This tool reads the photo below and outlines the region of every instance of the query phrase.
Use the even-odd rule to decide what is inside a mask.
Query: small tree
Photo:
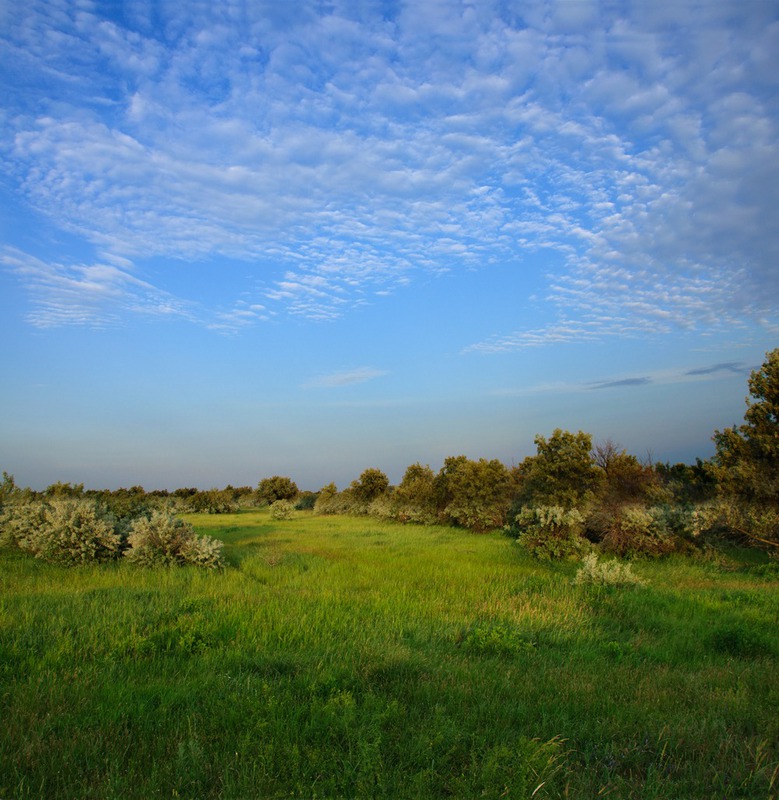
[[[513,490],[513,483],[510,473],[500,461],[482,459],[475,461],[462,457],[452,459],[447,459],[440,475],[439,487],[446,502],[443,512],[446,517],[456,524],[481,532],[504,525]]]
[[[332,514],[339,513],[335,510],[336,500],[338,496],[338,489],[336,484],[331,482],[320,489],[314,505],[314,512],[320,514]]]
[[[354,481],[350,487],[356,499],[362,503],[369,504],[387,491],[389,487],[389,480],[385,473],[378,469],[372,468],[367,468],[360,476],[359,480]]]
[[[283,476],[274,476],[260,481],[257,490],[257,498],[259,503],[265,505],[269,505],[278,500],[294,500],[299,493],[298,487],[289,477]]]
[[[582,507],[591,499],[600,482],[600,475],[596,467],[592,452],[592,435],[580,431],[574,434],[557,428],[549,439],[539,435],[535,438],[537,455],[524,459],[519,469],[521,480],[517,505],[522,506],[556,506],[566,508]]]
[[[779,547],[779,348],[766,354],[766,360],[760,369],[752,372],[748,382],[750,395],[746,400],[745,424],[714,432],[716,454],[712,463],[712,470],[718,484],[722,520],[732,529],[746,536],[755,544],[775,550]]]
[[[394,493],[392,500],[393,516],[403,522],[412,522],[429,523],[435,521],[436,512],[435,499],[435,475],[429,466],[417,463],[407,468],[400,483]]]

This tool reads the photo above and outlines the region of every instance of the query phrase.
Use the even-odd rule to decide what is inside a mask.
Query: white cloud
[[[54,327],[64,324],[82,324],[99,327],[118,323],[127,312],[140,313],[157,317],[177,317],[191,320],[195,318],[190,305],[121,269],[110,264],[70,265],[42,261],[20,251],[8,247],[0,249],[0,263],[21,278],[34,294],[35,302],[27,318],[32,325],[43,328]]]
[[[473,350],[491,351],[555,341],[714,326],[748,320],[775,321],[779,298],[779,246],[774,219],[779,199],[779,132],[777,126],[778,24],[765,3],[668,5],[612,13],[584,3],[537,4],[518,19],[501,3],[418,2],[404,6],[394,18],[336,3],[331,14],[300,2],[292,15],[275,3],[158,8],[160,28],[146,3],[125,3],[124,22],[101,18],[91,6],[31,1],[21,10],[7,9],[2,34],[9,74],[22,77],[19,87],[10,83],[3,168],[26,202],[96,247],[100,264],[160,256],[190,261],[225,255],[262,269],[256,301],[270,310],[257,314],[242,306],[198,316],[212,327],[255,324],[275,312],[329,320],[413,280],[416,274],[505,262],[521,265],[527,252],[552,248],[564,258],[566,271],[549,279],[548,302],[555,315],[535,330],[501,333]],[[97,308],[86,269],[73,267],[72,297],[83,292],[82,316]],[[40,303],[53,303],[50,285],[19,272]]]

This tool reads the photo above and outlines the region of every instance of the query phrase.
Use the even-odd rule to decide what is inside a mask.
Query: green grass
[[[45,564],[11,551],[0,552],[0,799],[19,798],[529,797],[622,798],[769,798],[779,793],[779,574],[735,552],[710,562],[678,558],[634,565],[649,586],[616,590],[572,586],[577,564],[547,565],[529,560],[509,539],[439,527],[400,526],[366,519],[300,514],[292,521],[272,522],[265,511],[188,518],[199,531],[223,539],[229,567],[219,574],[184,568],[149,572],[126,564],[68,569]]]

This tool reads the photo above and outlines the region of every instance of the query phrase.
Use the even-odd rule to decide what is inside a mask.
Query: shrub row
[[[81,499],[68,498],[6,506],[0,519],[0,545],[12,546],[48,562],[69,565],[76,565],[103,562],[122,557],[142,566],[165,566],[191,564],[213,569],[223,567],[222,542],[207,536],[197,536],[190,525],[169,513],[157,510],[146,516],[140,516],[130,523],[126,537],[113,517],[96,503]]]

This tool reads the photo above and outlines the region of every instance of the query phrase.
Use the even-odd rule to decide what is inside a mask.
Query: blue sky
[[[60,479],[107,488],[250,485],[272,474],[290,475],[303,489],[346,484],[368,467],[382,468],[394,483],[417,460],[438,469],[447,455],[498,458],[510,465],[535,452],[533,437],[560,427],[611,439],[637,455],[676,462],[712,455],[711,433],[742,420],[747,376],[779,342],[779,3],[769,0],[634,3],[350,0],[239,2],[1,0],[0,5],[0,316],[2,320],[0,466],[36,489]]]

